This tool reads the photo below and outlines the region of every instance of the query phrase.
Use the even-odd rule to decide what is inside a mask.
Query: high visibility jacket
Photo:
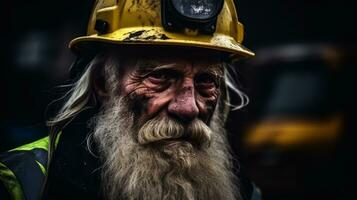
[[[4,153],[0,154],[0,186],[7,191],[8,197],[14,200],[39,200],[41,197],[42,187],[46,174],[47,174],[46,169],[48,157],[48,151],[49,137],[46,137],[34,142],[17,148]],[[0,195],[0,200],[7,197],[1,196]],[[7,195],[3,192],[0,192],[1,195]]]

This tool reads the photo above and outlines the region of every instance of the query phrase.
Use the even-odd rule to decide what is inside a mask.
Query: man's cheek
[[[147,107],[148,101],[149,99],[146,97],[142,95],[138,95],[135,93],[129,93],[131,94],[125,97],[128,99],[128,109],[131,113],[132,112],[134,119],[136,123],[139,123],[140,116],[141,116],[146,112],[145,109]]]
[[[208,98],[202,98],[202,97],[197,99],[197,104],[199,108],[200,112],[200,117],[205,123],[209,123],[210,120],[217,105],[217,98],[212,98],[206,99]]]
[[[159,113],[164,113],[163,110],[166,110],[167,106],[172,99],[172,95],[171,95],[168,93],[160,93],[153,96],[148,99],[147,108],[147,114],[149,118],[151,118],[155,116],[161,114]]]
[[[157,93],[145,87],[138,87],[130,93],[129,97],[132,103],[131,109],[134,113],[135,119],[138,124],[139,125],[144,123],[148,120],[154,117],[163,109],[164,105],[170,101],[170,96],[165,93]]]

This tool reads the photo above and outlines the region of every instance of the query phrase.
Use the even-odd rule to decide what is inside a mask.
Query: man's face
[[[191,52],[189,56],[180,54],[176,54],[144,55],[132,57],[126,57],[126,60],[122,64],[123,73],[119,82],[120,95],[128,97],[133,101],[133,109],[136,113],[135,120],[136,126],[140,127],[153,118],[167,118],[175,121],[187,127],[191,123],[198,120],[203,122],[208,126],[216,105],[220,94],[220,90],[219,86],[223,76],[223,70],[219,59],[216,54],[203,54]]]
[[[140,111],[141,115],[138,123],[142,123],[156,116],[164,116],[171,117],[182,123],[188,123],[198,118],[208,124],[216,105],[219,94],[219,86],[223,73],[219,62],[213,58],[193,57],[184,56],[178,57],[174,56],[170,57],[161,57],[157,56],[153,58],[139,58],[136,63],[126,63],[126,72],[123,77],[122,87],[123,95],[132,95],[141,100],[142,106]]]
[[[171,50],[170,54],[132,54],[113,60],[116,54],[112,54],[105,66],[105,73],[106,87],[109,91],[103,102],[103,109],[95,120],[94,137],[98,143],[105,163],[103,174],[104,184],[107,188],[110,199],[116,199],[122,195],[131,199],[233,199],[234,193],[233,175],[230,170],[230,155],[219,113],[223,110],[218,104],[221,100],[221,85],[225,74],[217,54],[200,54],[195,52],[173,53]]]

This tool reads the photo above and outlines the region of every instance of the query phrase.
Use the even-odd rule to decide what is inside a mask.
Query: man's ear
[[[96,96],[100,102],[106,101],[109,97],[109,92],[106,86],[106,82],[104,68],[101,68],[97,70],[96,71],[94,74],[93,83],[94,89]]]

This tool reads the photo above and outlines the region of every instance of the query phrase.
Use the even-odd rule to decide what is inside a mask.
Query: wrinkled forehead
[[[154,69],[158,68],[162,69],[167,68],[165,69],[170,69],[196,71],[205,71],[214,70],[221,71],[222,69],[222,64],[219,60],[209,59],[193,59],[182,57],[161,57],[159,58],[139,58],[135,61],[136,60],[132,60],[132,67],[133,65],[136,69],[145,70]]]
[[[111,54],[115,57],[120,57],[121,63],[125,66],[129,66],[137,68],[153,68],[163,66],[169,66],[182,67],[189,66],[193,67],[198,70],[221,69],[222,71],[222,55],[217,52],[208,50],[204,51],[196,49],[182,48],[156,47],[158,48],[132,49],[128,48],[126,52],[112,51]]]

